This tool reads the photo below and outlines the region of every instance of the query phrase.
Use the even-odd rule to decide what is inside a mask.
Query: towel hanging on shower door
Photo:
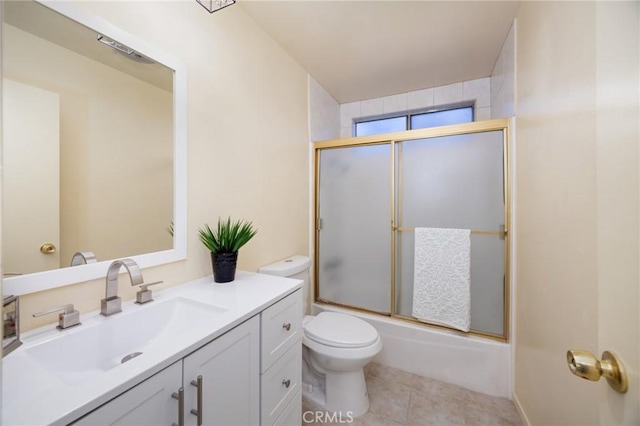
[[[426,322],[449,326],[467,332],[470,328],[470,229],[415,228],[414,257],[413,305],[412,314],[416,319]]]

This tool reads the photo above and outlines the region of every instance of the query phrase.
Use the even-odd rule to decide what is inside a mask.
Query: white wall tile
[[[476,100],[477,119],[485,120],[490,118],[491,92],[491,77],[478,79],[432,88],[423,89],[406,93],[344,104],[340,105],[340,115],[341,137],[352,136],[353,119],[391,113],[404,113],[409,110],[428,108],[434,106],[445,105],[470,100]]]
[[[310,110],[309,117],[309,122],[310,139],[313,141],[332,139],[339,137],[340,131],[340,112],[341,108],[337,101],[315,80],[310,76],[308,77],[309,85],[309,106]]]
[[[514,106],[515,92],[515,51],[514,24],[511,28],[504,42],[497,62],[491,76],[490,98],[491,108],[491,118],[511,117],[515,114]]]
[[[355,102],[348,103],[340,105],[340,115],[341,113],[340,121],[342,127],[348,126],[350,127],[353,121],[353,118],[357,118],[362,116],[361,111],[361,104],[360,100]]]
[[[491,75],[491,102],[495,98],[502,86],[504,73],[504,45],[503,45]]]
[[[463,82],[463,100],[475,100],[475,104],[476,108],[481,108],[490,106],[490,77],[468,81]]]
[[[399,94],[385,97],[382,98],[383,102],[383,113],[390,113],[403,111],[407,111],[408,99],[408,93],[403,93]]]
[[[503,74],[495,74],[490,77],[491,81],[490,86],[490,101],[491,105],[495,105],[496,100],[501,89],[503,84],[504,76]]]
[[[444,105],[463,101],[463,83],[455,83],[447,85],[434,88],[434,105]]]
[[[491,107],[482,107],[480,108],[476,108],[475,111],[475,121],[482,121],[491,119]]]
[[[365,117],[370,116],[384,114],[384,104],[382,98],[376,98],[372,99],[365,100],[360,102],[361,117]]]
[[[434,105],[434,88],[422,89],[424,90],[413,91],[408,93],[407,107],[409,110],[416,109],[426,108],[430,107]]]

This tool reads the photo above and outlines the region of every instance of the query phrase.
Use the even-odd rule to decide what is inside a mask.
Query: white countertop
[[[53,324],[25,333],[20,337],[24,344],[3,359],[2,422],[3,426],[25,425],[66,424],[84,415],[142,381],[177,361],[301,287],[303,281],[260,274],[238,271],[233,282],[221,284],[214,282],[211,276],[152,293],[155,301],[139,306],[130,301],[123,302],[122,312],[110,317],[101,316],[99,311],[80,314],[82,325],[59,332]],[[76,333],[88,327],[97,327],[116,316],[122,316],[142,310],[149,306],[178,297],[227,309],[207,327],[200,327],[178,337],[175,343],[152,353],[146,353],[114,368],[77,383],[70,383],[51,373],[35,362],[29,354],[29,349],[61,337],[68,333]]]

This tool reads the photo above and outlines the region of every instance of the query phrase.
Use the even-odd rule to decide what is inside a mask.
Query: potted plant
[[[225,220],[219,218],[217,228],[213,230],[207,223],[199,231],[199,235],[202,242],[209,250],[211,254],[214,281],[218,283],[226,283],[234,280],[238,254],[238,250],[248,242],[258,232],[253,226],[252,222],[243,220],[232,221],[230,217]]]

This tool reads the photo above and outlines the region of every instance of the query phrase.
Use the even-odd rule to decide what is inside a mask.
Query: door
[[[173,393],[178,391],[182,383],[182,361],[178,361],[160,372],[90,413],[73,424],[90,426],[99,425],[142,426],[146,425],[150,426],[178,424],[178,401],[171,397]]]
[[[258,425],[260,421],[260,353],[260,321],[258,315],[233,329],[184,359],[185,415],[185,425],[196,425],[199,417],[191,413],[192,408],[201,414],[201,424],[209,426]],[[201,392],[201,404],[198,403],[198,392]]]
[[[640,201],[640,64],[640,4],[636,2],[523,2],[517,16],[516,117],[517,184],[516,195],[516,234],[517,256],[515,359],[515,401],[532,425],[640,425],[640,294]],[[626,368],[629,381],[628,392],[621,394],[610,388],[604,378],[594,382],[572,376],[564,356],[569,349],[587,350],[600,360],[604,350],[616,353]]]
[[[604,351],[613,351],[620,357],[627,371],[630,387],[626,394],[615,393],[606,383],[599,383],[600,425],[640,424],[640,221],[640,2],[609,4],[597,2],[596,6],[597,124],[598,255],[598,297],[599,327],[597,331],[599,360]]]
[[[5,79],[3,79],[3,144],[2,148],[3,164],[2,212],[3,242],[3,273],[8,274],[19,274],[37,272],[60,268],[59,251],[44,255],[40,250],[42,243],[50,243],[59,248],[59,120],[59,95],[28,85]]]

